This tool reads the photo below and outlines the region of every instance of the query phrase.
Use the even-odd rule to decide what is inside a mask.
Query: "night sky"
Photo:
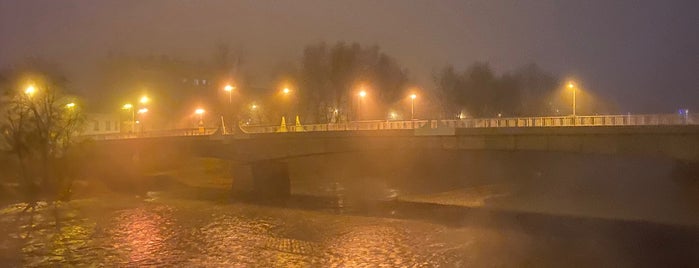
[[[7,67],[27,56],[39,56],[59,63],[69,75],[76,87],[99,88],[91,80],[91,72],[109,52],[134,55],[165,54],[186,59],[210,59],[216,44],[226,43],[245,54],[249,65],[261,78],[279,63],[298,61],[305,45],[318,42],[355,41],[367,45],[378,45],[409,69],[411,77],[425,87],[431,87],[430,72],[449,63],[461,70],[475,61],[487,61],[498,71],[508,71],[532,61],[560,77],[575,77],[583,89],[592,91],[617,103],[623,112],[672,112],[682,107],[699,112],[699,1],[617,0],[553,1],[546,0],[480,1],[182,1],[171,0],[151,1],[36,1],[0,0],[0,67]]]

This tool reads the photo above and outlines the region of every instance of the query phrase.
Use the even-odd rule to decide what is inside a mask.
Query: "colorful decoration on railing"
[[[295,119],[295,126],[294,131],[299,132],[304,131],[303,126],[301,125],[299,116],[297,115]]]
[[[278,130],[276,131],[279,132],[287,132],[286,121],[285,123],[285,118],[283,115],[281,119],[281,124]]]

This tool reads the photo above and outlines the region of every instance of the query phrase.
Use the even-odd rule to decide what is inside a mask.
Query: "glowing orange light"
[[[33,85],[29,85],[25,90],[24,93],[27,95],[31,96],[35,94],[36,93],[36,89]]]

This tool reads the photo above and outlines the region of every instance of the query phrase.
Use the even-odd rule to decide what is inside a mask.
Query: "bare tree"
[[[301,101],[304,107],[309,107],[308,112],[315,121],[324,122],[336,121],[340,118],[349,118],[352,110],[353,97],[360,85],[365,85],[372,88],[376,97],[377,104],[387,107],[400,99],[407,89],[406,87],[408,83],[407,72],[395,59],[382,52],[378,46],[363,47],[357,43],[348,44],[340,41],[331,47],[323,43],[307,46],[303,54],[299,76],[300,86],[304,91]]]
[[[496,74],[487,63],[476,62],[461,73],[457,73],[452,66],[447,66],[433,76],[434,83],[436,87],[433,93],[443,114],[454,114],[462,110],[466,111],[470,116],[481,117],[531,115],[542,115],[551,114],[550,107],[546,104],[552,101],[552,94],[558,90],[559,79],[543,71],[533,63],[518,69],[514,72],[500,75]]]
[[[68,193],[72,182],[70,174],[66,169],[69,153],[75,141],[74,137],[79,133],[84,121],[80,108],[71,98],[61,94],[55,84],[44,79],[41,83],[30,84],[23,88],[11,88],[6,89],[2,99],[2,135],[4,147],[16,156],[19,164],[19,179],[29,204],[27,208],[33,207],[40,198],[44,198],[50,201],[54,201],[64,198]]]

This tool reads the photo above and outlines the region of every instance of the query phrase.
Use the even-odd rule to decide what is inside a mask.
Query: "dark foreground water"
[[[21,204],[5,206],[0,213],[0,261],[3,267],[24,266],[89,266],[122,267],[160,266],[175,267],[487,267],[565,267],[576,266],[637,267],[642,266],[687,267],[699,265],[699,236],[696,228],[598,219],[568,217],[394,201],[358,202],[351,206],[337,203],[336,199],[297,196],[287,201],[262,204],[258,202],[196,200],[189,198],[158,197],[159,193],[151,193],[145,197],[110,195],[92,199],[83,199],[61,204],[58,210],[46,205],[39,207],[35,213],[21,213]],[[56,211],[60,219],[58,226],[54,220]]]

